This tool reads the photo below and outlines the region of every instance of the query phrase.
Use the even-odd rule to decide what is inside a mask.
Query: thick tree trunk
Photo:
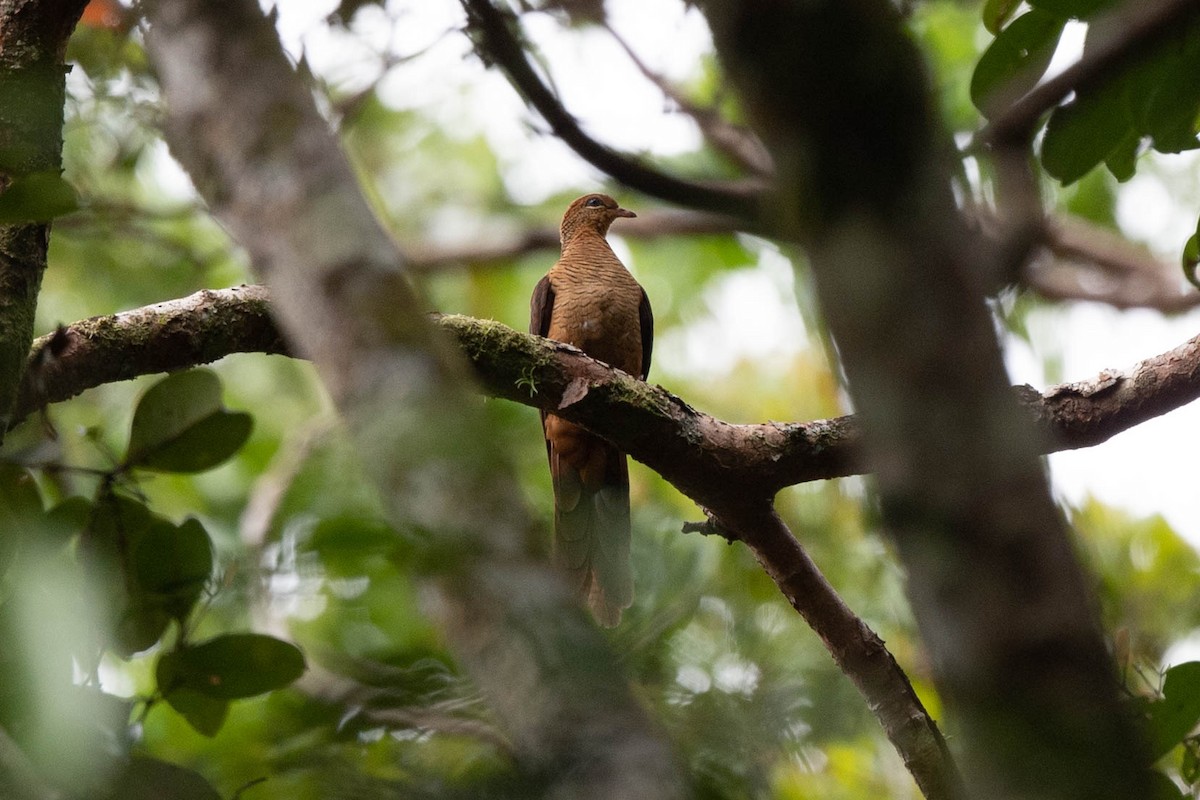
[[[61,169],[66,67],[62,64],[67,41],[87,0],[0,0],[0,196],[16,180],[32,173],[46,173]],[[33,335],[37,298],[46,264],[49,224],[0,224],[0,442],[4,437]]]
[[[882,503],[883,520],[908,570],[910,597],[941,688],[964,736],[965,769],[971,794],[979,798],[1123,798],[1147,796],[1146,764],[1130,720],[1118,703],[1116,683],[1094,615],[1094,602],[1037,457],[1041,444],[1009,391],[991,319],[980,288],[989,268],[987,248],[967,234],[951,195],[921,63],[888,0],[795,3],[712,0],[705,5],[721,57],[780,170],[773,226],[808,249],[821,303],[845,366]]]

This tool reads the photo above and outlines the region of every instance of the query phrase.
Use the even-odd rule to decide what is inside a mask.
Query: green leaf
[[[1136,163],[1141,147],[1142,137],[1131,129],[1125,139],[1106,157],[1105,164],[1111,174],[1120,182],[1125,182],[1132,178],[1136,172]]]
[[[1065,186],[1076,181],[1111,155],[1130,135],[1131,123],[1124,104],[1122,92],[1111,87],[1077,96],[1075,100],[1056,109],[1052,114],[1047,125],[1041,148],[1041,158],[1044,168]]]
[[[1148,774],[1150,790],[1147,800],[1185,800],[1184,796],[1173,782],[1165,775],[1151,769]]]
[[[997,100],[1019,97],[1033,87],[1041,78],[1049,64],[1065,25],[1065,19],[1035,9],[1018,17],[1000,33],[982,55],[972,76],[970,94],[973,103],[985,116],[997,111]]]
[[[986,29],[994,35],[998,34],[1003,26],[1011,17],[1020,4],[1020,0],[987,0],[982,11],[982,19]]]
[[[388,525],[380,519],[352,514],[344,514],[320,520],[313,530],[307,544],[308,548],[318,553],[326,569],[337,575],[358,575],[363,574],[365,560],[375,556],[395,554],[405,541]]]
[[[114,651],[122,657],[127,658],[137,653],[147,650],[159,641],[169,625],[172,617],[160,603],[146,601],[138,597],[133,597],[129,601],[116,624],[111,645]]]
[[[184,620],[200,597],[212,570],[213,554],[209,536],[199,521],[190,518],[178,526],[163,518],[155,516],[144,530],[130,544],[128,591],[128,603],[118,623],[116,649],[125,656],[146,650],[160,639],[172,619]]]
[[[26,468],[13,464],[0,462],[0,528],[11,530],[6,524],[28,517],[40,515],[43,509],[41,497],[32,474]]]
[[[179,689],[188,689],[212,698],[228,700],[246,698],[285,687],[302,675],[306,667],[303,655],[294,645],[266,635],[244,633],[223,635],[194,646],[187,646],[163,655],[157,664],[156,675],[159,688],[167,695]]]
[[[1185,277],[1196,288],[1200,289],[1200,280],[1197,276],[1197,267],[1200,263],[1200,233],[1194,233],[1185,244],[1182,255],[1182,264]]]
[[[43,529],[48,536],[65,540],[81,532],[87,528],[93,513],[93,503],[83,496],[71,496],[47,511]]]
[[[224,411],[221,401],[221,385],[216,375],[209,370],[192,370],[169,376],[149,389],[139,402],[134,414],[126,463],[131,466],[168,472],[190,473],[206,470],[226,460],[244,444],[252,429],[252,419],[248,414]]]
[[[155,518],[151,511],[141,502],[110,491],[103,494],[97,499],[84,536],[84,547],[99,557],[113,560],[113,567],[123,563],[125,555],[132,545],[151,525]]]
[[[228,716],[229,701],[208,696],[187,688],[177,688],[164,695],[165,700],[177,712],[199,733],[210,738],[215,736],[220,730]]]
[[[0,575],[4,572],[16,552],[18,537],[32,526],[38,524],[43,509],[41,496],[33,476],[24,468],[12,464],[0,463]]]
[[[1147,87],[1147,99],[1143,106],[1144,115],[1142,121],[1145,132],[1152,137],[1154,150],[1165,153],[1176,153],[1200,147],[1197,137],[1197,118],[1200,113],[1200,82],[1196,79],[1200,71],[1200,18],[1196,18],[1190,25],[1182,26],[1176,37],[1161,46],[1152,58],[1158,68],[1153,83]]]
[[[0,224],[16,224],[44,222],[79,209],[79,204],[74,190],[57,170],[32,173],[14,178],[12,182],[0,195]]]
[[[191,770],[156,759],[134,756],[114,782],[107,800],[162,800],[166,798],[173,800],[221,800],[221,796],[204,777]]]
[[[1180,774],[1185,783],[1193,787],[1200,778],[1200,740],[1196,737],[1189,737],[1184,740],[1184,754],[1181,763]]]
[[[1173,667],[1166,671],[1161,699],[1150,703],[1147,708],[1152,760],[1157,760],[1183,741],[1200,720],[1200,662],[1187,662]]]
[[[1062,17],[1082,19],[1092,15],[1113,5],[1116,0],[1028,0],[1031,6]]]
[[[166,520],[156,521],[137,542],[132,554],[132,570],[137,591],[147,596],[145,600],[159,604],[172,618],[181,619],[187,615],[202,592],[213,568],[213,552],[210,538],[201,523],[194,518],[190,518],[177,527]]]

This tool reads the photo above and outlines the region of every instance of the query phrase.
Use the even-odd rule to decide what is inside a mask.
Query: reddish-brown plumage
[[[535,289],[531,304],[530,332],[573,345],[600,360],[642,379],[648,374],[653,334],[652,314],[644,291],[608,246],[605,236],[614,219],[634,216],[605,194],[590,194],[579,198],[568,207],[561,225],[562,256]],[[632,603],[632,578],[629,557],[630,531],[627,463],[625,455],[604,440],[552,414],[543,414],[543,425],[555,496],[555,558],[567,571],[601,623],[612,626],[619,622],[621,611]]]

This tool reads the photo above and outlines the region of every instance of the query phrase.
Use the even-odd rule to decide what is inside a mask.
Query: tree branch
[[[928,714],[909,681],[877,634],[847,607],[770,504],[760,504],[722,516],[720,522],[737,532],[793,607],[819,635],[839,667],[859,689],[927,800],[944,800],[965,797],[963,785],[941,732]]]
[[[499,65],[525,100],[539,112],[560,139],[597,168],[633,189],[684,207],[732,215],[742,221],[743,225],[758,225],[764,186],[757,183],[719,183],[690,181],[663,172],[603,145],[588,135],[534,70],[514,29],[517,23],[511,14],[497,9],[490,0],[461,0],[468,15],[468,31],[474,35],[477,48],[485,61]]]
[[[1200,305],[1200,293],[1183,280],[1179,267],[1165,263],[1113,231],[1079,218],[1066,216],[1045,219],[1041,232],[1045,248],[1052,258],[1041,264],[1037,259],[1027,267],[1023,276],[1026,286],[1049,300],[1086,300],[1104,303],[1120,309],[1151,308],[1167,313],[1180,313]]]
[[[264,286],[244,286],[217,291],[202,291],[190,296],[108,316],[95,317],[72,324],[36,340],[30,353],[14,412],[14,424],[45,404],[68,399],[89,388],[149,374],[179,370],[215,361],[233,353],[256,352],[283,355],[288,351],[270,313],[268,294]]]
[[[753,486],[755,495],[769,496],[789,485],[861,474],[866,470],[858,422],[854,416],[790,423],[731,424],[702,413],[664,389],[642,383],[566,345],[519,332],[497,322],[451,315],[437,317],[439,326],[453,335],[474,367],[485,393],[537,408],[554,411],[609,438],[704,505],[721,502],[720,489],[726,485],[736,495]],[[246,286],[208,291],[114,315],[80,321],[34,341],[14,418],[18,422],[44,405],[63,401],[102,384],[209,363],[233,353],[287,354],[272,317],[268,291],[263,286]],[[1200,334],[1177,347],[1122,370],[1109,369],[1092,378],[1051,387],[1040,393],[1028,385],[1017,389],[1020,402],[1045,431],[1045,453],[1094,446],[1122,432],[1200,398]],[[568,386],[581,380],[589,387],[585,395],[570,407],[557,408]]]

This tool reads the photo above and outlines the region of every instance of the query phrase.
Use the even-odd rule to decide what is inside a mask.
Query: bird
[[[605,236],[615,219],[636,217],[605,193],[591,193],[574,200],[567,208],[560,227],[561,257],[535,287],[531,300],[530,333],[575,346],[592,357],[645,381],[649,371],[653,340],[653,315],[647,294],[610,248]],[[631,526],[627,455],[604,439],[552,413],[542,411],[542,425],[554,493],[554,562],[564,570],[577,593],[584,598],[598,622],[607,627],[618,625],[623,610],[633,603],[633,583],[630,556]]]

